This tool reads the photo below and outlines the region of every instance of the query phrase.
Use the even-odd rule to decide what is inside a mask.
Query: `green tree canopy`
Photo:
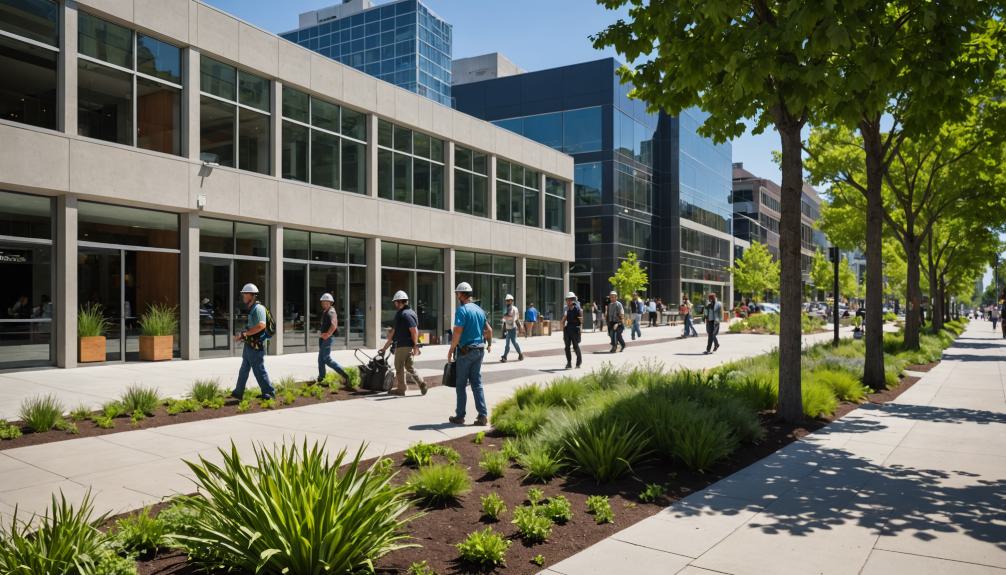
[[[733,267],[729,270],[733,275],[733,281],[735,289],[742,294],[748,294],[756,301],[760,301],[765,292],[771,292],[779,290],[780,274],[780,266],[764,244],[754,241],[749,248],[745,249],[741,258],[735,260]]]
[[[622,298],[629,298],[633,293],[642,291],[646,289],[648,285],[648,276],[647,272],[641,265],[635,252],[629,252],[626,259],[622,260],[614,275],[608,279],[612,287]]]

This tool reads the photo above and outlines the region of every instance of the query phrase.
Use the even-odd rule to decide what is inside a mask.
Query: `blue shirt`
[[[265,307],[257,301],[249,311],[247,320],[246,329],[250,329],[262,323],[266,323],[266,318]]]
[[[467,303],[457,308],[454,322],[454,326],[463,328],[459,342],[460,347],[472,345],[480,345],[484,344],[483,331],[486,324],[486,316],[484,311],[477,305],[473,303]]]
[[[538,318],[538,311],[535,307],[531,307],[526,310],[525,315],[525,321],[530,322],[536,322]]]

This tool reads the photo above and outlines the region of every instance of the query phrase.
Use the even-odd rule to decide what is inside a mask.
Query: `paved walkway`
[[[355,451],[362,442],[369,442],[368,456],[399,451],[418,441],[443,441],[476,432],[479,428],[454,426],[444,422],[454,412],[455,394],[451,388],[434,387],[425,398],[412,389],[406,398],[379,396],[132,431],[0,451],[0,516],[10,514],[16,504],[23,513],[43,512],[52,493],[61,490],[72,500],[79,500],[89,487],[94,491],[97,512],[133,510],[179,492],[192,492],[193,485],[183,459],[194,460],[200,456],[219,460],[217,449],[235,442],[242,453],[250,453],[252,442],[324,440],[330,452],[345,448]],[[567,373],[583,373],[608,361],[619,367],[657,360],[669,367],[703,368],[768,351],[778,343],[774,336],[732,334],[721,337],[722,348],[714,355],[704,355],[705,337],[667,340],[680,334],[678,326],[644,330],[644,338],[620,354],[590,353],[584,356],[584,370],[569,372],[557,368],[565,365],[558,336],[529,339],[527,349],[539,351],[520,363],[499,364],[497,347],[485,371],[492,376],[485,392],[490,407],[511,394],[516,386],[530,382],[544,382]],[[53,387],[57,393],[86,393],[97,401],[114,398],[123,387],[135,381],[158,385],[162,391],[181,393],[188,389],[191,379],[236,370],[235,359],[163,364],[57,370],[0,376],[0,389],[9,386]],[[310,375],[312,358],[302,355],[271,358],[267,361],[272,372]],[[424,368],[428,374],[440,373],[446,347],[429,347],[421,358],[438,369]],[[587,344],[604,343],[604,333],[585,334]],[[806,342],[827,341],[830,333],[806,336]],[[16,407],[10,399],[0,402],[8,412]],[[41,373],[51,383],[37,383]],[[469,399],[469,422],[475,416]],[[645,341],[664,339],[661,343],[645,345]]]
[[[793,574],[1006,574],[1006,344],[986,322],[975,322],[946,354],[944,361],[892,404],[864,406],[826,428],[624,530],[543,572],[548,575],[586,575],[618,573],[628,568],[634,575]]]

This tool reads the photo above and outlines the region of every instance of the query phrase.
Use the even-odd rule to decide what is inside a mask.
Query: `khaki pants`
[[[414,368],[413,357],[411,354],[411,348],[405,347],[395,347],[394,363],[396,386],[396,390],[404,393],[407,389],[406,377],[408,377],[414,384],[418,386],[422,380]]]

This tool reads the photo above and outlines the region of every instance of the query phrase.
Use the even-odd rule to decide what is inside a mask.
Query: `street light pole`
[[[829,255],[833,265],[833,334],[833,344],[836,348],[839,344],[839,313],[838,309],[839,293],[839,251],[838,247],[831,247],[829,250]]]

